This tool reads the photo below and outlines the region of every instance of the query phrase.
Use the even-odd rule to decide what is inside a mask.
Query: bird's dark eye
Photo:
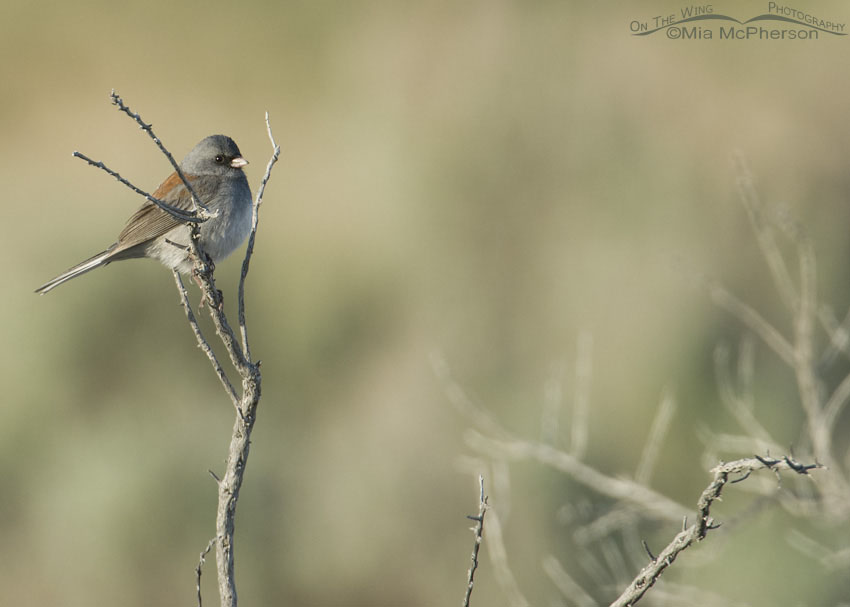
[[[224,157],[221,155],[216,155],[214,160],[215,160],[216,163],[220,164],[224,161]]]

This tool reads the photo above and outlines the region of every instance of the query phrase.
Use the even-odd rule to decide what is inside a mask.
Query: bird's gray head
[[[239,148],[231,138],[223,135],[212,135],[199,142],[186,156],[181,163],[181,169],[189,175],[206,175],[237,176],[242,174],[242,168],[248,162],[242,158]]]

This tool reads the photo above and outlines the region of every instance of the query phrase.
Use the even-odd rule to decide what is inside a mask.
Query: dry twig
[[[221,293],[216,289],[211,265],[200,247],[198,224],[215,215],[209,211],[195,193],[174,158],[154,133],[151,124],[144,122],[139,114],[129,108],[114,90],[111,95],[112,103],[131,118],[150,136],[170,162],[193,197],[195,210],[190,212],[180,211],[152,197],[101,163],[93,161],[78,152],[74,155],[103,170],[189,226],[192,236],[190,247],[195,261],[194,270],[198,278],[215,329],[241,380],[242,394],[237,393],[199,328],[180,277],[175,273],[176,284],[190,325],[201,348],[207,355],[226,392],[236,408],[236,416],[224,472],[220,478],[216,477],[218,485],[218,503],[215,538],[203,553],[196,571],[198,584],[198,598],[200,606],[200,575],[204,557],[213,543],[216,548],[216,556],[219,590],[222,607],[236,607],[237,599],[234,568],[233,545],[235,512],[249,451],[251,434],[261,393],[260,363],[252,361],[248,341],[244,309],[244,286],[253,250],[258,223],[258,211],[273,167],[279,158],[280,150],[274,139],[267,113],[266,125],[273,152],[254,201],[252,212],[252,227],[240,277],[238,302],[239,306],[239,323],[242,340],[240,344],[224,313]]]
[[[215,543],[216,538],[212,538],[208,543],[205,549],[199,554],[199,561],[195,569],[196,577],[196,587],[198,607],[202,607],[202,596],[201,585],[202,569],[206,559],[207,554],[209,553]]]
[[[710,510],[714,501],[720,498],[721,493],[727,483],[744,480],[754,471],[765,469],[776,471],[789,470],[805,476],[811,470],[822,467],[818,464],[803,465],[787,457],[780,459],[756,456],[719,465],[712,470],[714,478],[701,495],[697,503],[697,521],[685,528],[653,559],[641,571],[615,602],[611,603],[611,607],[623,607],[633,605],[641,599],[648,589],[652,587],[667,567],[671,565],[678,555],[694,543],[703,540],[709,531],[715,529],[719,526],[710,515]],[[729,479],[734,475],[738,475],[737,479]]]
[[[476,526],[471,528],[475,537],[475,541],[472,552],[471,559],[471,565],[467,577],[467,586],[463,602],[463,607],[469,607],[474,584],[474,576],[479,564],[479,551],[483,536],[484,518],[488,508],[488,497],[484,491],[484,479],[482,475],[479,475],[479,484],[480,488],[479,501],[479,510],[478,514],[474,516],[470,515],[466,517],[476,522]]]

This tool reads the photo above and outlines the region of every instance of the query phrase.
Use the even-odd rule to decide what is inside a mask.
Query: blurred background
[[[128,189],[70,155],[76,149],[105,162],[144,189],[154,189],[171,169],[145,135],[108,103],[113,88],[149,122],[178,159],[205,135],[222,132],[238,140],[255,189],[271,152],[262,118],[267,110],[283,152],[266,193],[246,297],[253,353],[263,362],[263,397],[237,519],[236,553],[239,596],[244,605],[460,605],[472,546],[467,515],[477,512],[477,474],[463,436],[470,423],[452,407],[430,361],[437,355],[472,399],[515,435],[537,441],[547,382],[557,381],[565,396],[559,432],[568,443],[577,346],[583,333],[593,338],[587,463],[612,476],[633,475],[664,388],[675,391],[679,407],[651,484],[680,503],[692,505],[708,481],[697,428],[734,429],[718,400],[711,355],[719,342],[736,348],[743,326],[710,303],[704,281],[716,279],[787,331],[788,324],[736,192],[733,154],[747,158],[763,200],[796,220],[813,239],[819,263],[819,296],[842,316],[850,301],[848,234],[850,223],[848,38],[823,35],[816,41],[723,41],[631,36],[629,22],[677,12],[684,4],[666,0],[607,8],[572,2],[150,2],[6,2],[1,6],[0,175],[5,192],[0,247],[7,262],[2,301],[4,394],[0,411],[0,603],[50,606],[195,604],[194,566],[214,530],[216,488],[207,471],[222,471],[234,412],[187,326],[170,273],[151,261],[114,263],[39,298],[32,291],[46,280],[110,244],[139,201]],[[601,587],[583,570],[566,507],[589,503],[588,520],[610,506],[573,481],[538,464],[509,464],[510,486],[490,495],[501,517],[509,563],[524,595],[534,605],[574,604],[543,574],[542,558],[551,553],[602,604],[616,598],[618,586]],[[790,547],[782,531],[796,523],[779,508],[767,508],[750,525],[728,531],[713,560],[680,558],[669,579],[754,604],[833,604],[850,593],[846,572],[830,572]],[[793,445],[803,420],[792,379],[763,347],[755,359],[762,390],[756,411],[776,437]],[[508,605],[485,551],[472,604]],[[234,322],[239,253],[217,267],[218,283]],[[806,10],[825,19],[850,23],[846,3],[820,1]],[[743,19],[765,12],[765,3],[744,1],[713,8]],[[644,530],[656,552],[679,529],[655,524]],[[715,513],[719,519],[752,499],[733,490]],[[211,556],[203,582],[207,604],[218,602]]]

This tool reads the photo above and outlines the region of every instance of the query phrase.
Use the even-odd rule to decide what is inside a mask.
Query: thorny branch
[[[216,538],[212,538],[208,543],[204,550],[200,553],[198,564],[195,569],[196,577],[196,588],[198,604],[198,607],[202,607],[202,596],[201,585],[202,569],[206,559],[206,557],[214,545]]]
[[[144,191],[134,185],[115,171],[106,166],[102,161],[95,161],[84,154],[74,150],[72,155],[83,160],[89,164],[104,171],[135,192],[173,216],[182,221],[190,223],[198,223],[206,220],[197,216],[197,214],[191,211],[185,211],[156,198]]]
[[[265,120],[268,134],[273,150],[273,154],[269,161],[264,175],[258,187],[256,202],[252,209],[252,226],[248,241],[245,257],[242,264],[240,279],[238,287],[238,318],[242,340],[244,357],[249,363],[252,359],[248,339],[245,315],[244,294],[244,288],[253,252],[259,217],[259,209],[262,202],[266,186],[270,178],[272,169],[280,155],[280,147],[275,141],[270,124],[268,112],[265,113]]]
[[[829,322],[829,317],[818,303],[816,261],[813,244],[800,227],[782,216],[772,217],[758,196],[753,177],[741,156],[735,158],[741,202],[781,300],[790,313],[792,330],[790,336],[785,336],[759,313],[718,285],[711,285],[709,290],[715,303],[728,311],[754,332],[785,364],[794,374],[800,404],[807,420],[800,447],[812,453],[813,457],[831,471],[819,482],[820,503],[826,515],[843,520],[850,512],[850,485],[845,477],[837,472],[843,468],[834,451],[834,435],[837,418],[850,398],[850,374],[846,375],[830,395],[824,391],[821,379],[818,375],[818,361],[829,360],[834,349],[847,339],[842,334],[844,328]],[[726,388],[723,395],[725,402],[748,434],[758,427],[750,405],[751,398],[737,398],[735,391]],[[795,249],[798,268],[796,284],[776,237],[777,229],[787,237]],[[816,330],[819,325],[824,329],[830,342],[826,352],[819,356],[816,352]],[[764,442],[767,437],[765,432],[759,430],[754,437]]]
[[[224,472],[218,480],[218,505],[216,521],[216,534],[211,544],[215,544],[219,590],[222,607],[235,607],[237,603],[233,549],[235,512],[249,451],[251,434],[261,393],[260,362],[252,362],[248,345],[244,309],[244,286],[253,250],[258,224],[258,212],[272,168],[279,158],[280,148],[275,142],[267,114],[266,126],[274,151],[253,204],[252,215],[252,227],[242,269],[239,288],[239,319],[242,342],[241,346],[224,313],[222,296],[215,286],[212,266],[200,248],[198,224],[214,215],[203,205],[177,163],[153,131],[151,124],[144,122],[139,114],[132,111],[113,89],[111,96],[112,103],[131,118],[150,136],[170,162],[193,197],[195,211],[187,213],[158,201],[103,165],[75,152],[76,156],[105,171],[179,220],[186,222],[192,234],[191,248],[195,262],[194,271],[198,278],[215,329],[241,379],[242,394],[237,394],[197,324],[180,277],[175,273],[177,288],[191,327],[201,348],[207,355],[226,392],[236,407],[236,416]],[[200,569],[209,546],[202,554],[196,573],[198,585],[198,600],[200,605]]]
[[[187,291],[180,276],[179,272],[173,271],[174,277],[189,324],[198,342],[200,349],[206,354],[210,361],[226,392],[235,406],[238,406],[239,398],[232,384],[226,374],[213,350],[203,335],[199,325],[190,304]]]
[[[113,88],[110,96],[112,103],[121,111],[126,114],[138,124],[141,130],[147,133],[170,163],[191,195],[196,214],[203,220],[216,216],[216,213],[212,212],[204,205],[183,173],[179,165],[173,156],[167,149],[158,137],[154,133],[152,129],[152,124],[144,122],[139,114],[131,111],[129,107],[125,105],[122,99]]]
[[[469,607],[474,584],[474,576],[479,564],[479,552],[483,536],[484,518],[488,508],[488,497],[484,491],[484,479],[482,475],[479,475],[480,496],[479,499],[479,511],[477,515],[466,517],[477,523],[475,527],[471,528],[475,536],[475,541],[472,552],[471,559],[471,565],[468,571],[467,582],[467,586],[463,602],[463,607]]]
[[[718,500],[726,484],[743,480],[755,471],[766,469],[776,471],[789,470],[805,476],[811,470],[821,468],[820,464],[801,464],[788,457],[778,459],[756,456],[718,465],[712,470],[714,477],[711,483],[702,493],[697,503],[697,520],[678,534],[661,552],[656,558],[652,558],[615,602],[611,603],[611,607],[622,607],[635,605],[655,583],[667,567],[671,565],[678,555],[694,543],[703,540],[709,531],[716,529],[720,526],[710,515],[710,510],[714,501]],[[737,478],[729,479],[736,474]]]
[[[736,364],[731,362],[730,349],[721,343],[715,350],[715,368],[720,398],[743,431],[740,435],[715,433],[702,427],[697,430],[706,445],[704,457],[717,462],[716,449],[738,453],[783,451],[756,415],[754,382],[756,344],[761,341],[792,371],[806,422],[797,448],[817,463],[805,465],[790,457],[754,456],[713,467],[714,478],[698,500],[695,522],[688,527],[686,515],[681,532],[655,557],[644,542],[644,547],[651,560],[612,606],[634,605],[683,551],[718,527],[709,511],[727,483],[742,483],[742,488],[765,497],[771,494],[783,508],[796,515],[845,521],[850,513],[850,484],[843,473],[850,451],[842,459],[833,454],[837,420],[850,402],[850,372],[830,388],[819,373],[840,354],[850,359],[850,309],[840,323],[829,307],[818,304],[814,247],[799,227],[787,219],[770,217],[761,204],[747,168],[739,160],[739,184],[741,199],[781,300],[791,317],[790,336],[776,327],[765,316],[716,282],[709,282],[707,290],[713,302],[741,321],[751,331],[741,339]],[[473,402],[452,377],[443,358],[434,355],[432,363],[448,399],[474,426],[466,434],[467,445],[503,468],[507,462],[529,460],[555,468],[602,495],[617,500],[615,508],[574,533],[576,542],[586,545],[620,530],[628,544],[638,545],[637,521],[646,514],[661,520],[680,520],[689,509],[650,489],[648,483],[676,404],[668,391],[662,402],[634,479],[606,476],[569,450],[557,448],[557,434],[551,430],[560,405],[561,386],[548,389],[543,411],[544,429],[541,442],[519,439],[503,429],[490,413]],[[574,603],[589,606],[597,603],[563,568],[554,556],[544,557],[543,567],[557,587]],[[825,547],[796,531],[788,541],[830,568],[850,564],[850,550]],[[814,469],[824,469],[816,484],[798,483],[799,491],[775,492],[775,484],[753,472],[765,469],[792,472],[805,477]],[[787,236],[795,247],[799,274],[793,276],[777,241],[777,235]],[[623,570],[620,549],[601,543],[606,562],[615,574]],[[600,567],[592,555],[584,554],[581,563],[602,587]],[[829,344],[823,353],[816,350],[819,327],[826,335]],[[693,600],[694,590],[684,591],[667,582],[667,588]],[[499,521],[494,509],[488,546],[495,543],[493,529]]]

